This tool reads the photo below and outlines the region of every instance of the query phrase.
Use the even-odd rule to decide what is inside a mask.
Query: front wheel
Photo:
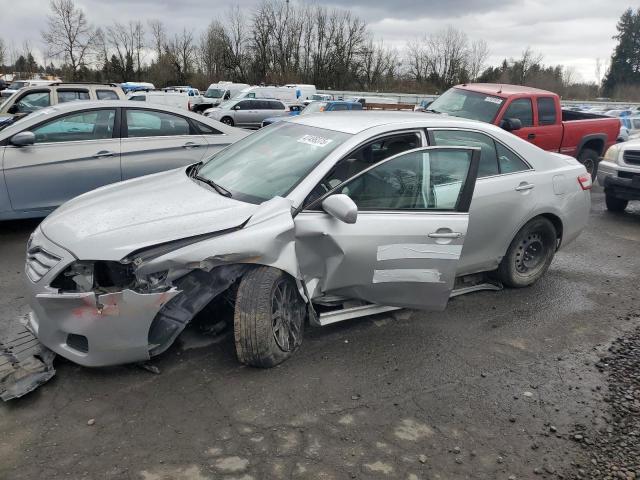
[[[223,117],[220,121],[225,124],[229,126],[234,126],[234,122],[232,118],[230,117]]]
[[[555,254],[557,243],[557,232],[552,222],[543,217],[537,217],[523,226],[512,241],[497,270],[498,279],[505,285],[512,288],[523,288],[531,285],[540,279],[547,270]]]
[[[237,357],[242,364],[265,368],[272,367],[288,359],[298,350],[302,342],[306,312],[305,305],[298,291],[295,281],[283,271],[269,267],[259,267],[245,274],[240,283],[236,299],[234,318],[234,334]]]
[[[605,194],[605,200],[606,206],[609,211],[616,212],[623,212],[628,205],[628,200],[621,199],[613,196],[609,194]]]
[[[587,170],[587,172],[591,175],[592,181],[595,181],[597,173],[597,169],[599,160],[599,156],[597,152],[591,149],[585,148],[580,153],[578,156],[578,161],[584,165]]]

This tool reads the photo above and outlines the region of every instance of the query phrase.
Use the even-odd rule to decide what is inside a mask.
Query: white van
[[[317,92],[315,85],[307,84],[286,84],[285,87],[294,89],[296,92],[296,98],[300,101],[309,101],[313,100],[313,97]]]
[[[127,99],[131,101],[139,101],[162,105],[170,106],[181,109],[190,110],[190,104],[189,100],[190,98],[186,92],[175,92],[153,91],[149,91],[145,92],[132,92],[127,95]]]
[[[232,99],[237,100],[247,98],[253,98],[274,99],[284,101],[293,102],[297,100],[295,88],[285,87],[263,86],[253,86],[243,90]]]
[[[12,95],[19,90],[25,87],[32,86],[48,86],[58,84],[63,82],[60,80],[16,80],[11,82],[8,87],[0,92],[0,97],[8,97]]]
[[[361,103],[364,107],[367,103],[380,104],[399,104],[398,100],[387,97],[365,96],[367,97],[357,97],[345,98],[346,101],[356,102]]]
[[[240,93],[244,89],[249,88],[249,84],[240,83],[236,83],[228,81],[224,81],[216,83],[212,83],[204,93],[202,101],[193,107],[193,111],[202,112],[207,109],[217,106],[221,103],[234,97]]]

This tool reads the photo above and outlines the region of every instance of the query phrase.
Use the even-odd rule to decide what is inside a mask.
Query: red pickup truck
[[[616,142],[621,127],[618,119],[590,113],[562,110],[558,94],[530,87],[501,84],[482,84],[478,83],[455,86],[444,93],[427,107],[426,112],[443,113],[460,117],[478,120],[497,125],[530,142],[546,150],[570,155],[578,159],[595,178],[599,160],[609,147]]]

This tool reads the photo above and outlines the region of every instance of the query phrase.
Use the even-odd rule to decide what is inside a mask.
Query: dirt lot
[[[612,397],[630,391],[617,383],[610,394],[607,369],[601,362],[613,340],[640,325],[640,254],[640,207],[618,216],[606,212],[601,191],[594,191],[591,225],[576,242],[558,254],[545,280],[530,289],[478,293],[454,299],[444,313],[401,312],[308,331],[303,347],[294,359],[270,371],[242,367],[235,361],[231,336],[187,338],[156,360],[159,376],[134,366],[91,370],[57,359],[57,377],[30,396],[0,406],[0,479],[66,478],[117,479],[386,478],[421,479],[599,478],[624,472],[595,464],[606,461],[607,449],[593,450],[626,413],[613,409]],[[6,223],[0,227],[0,331],[6,331],[26,309],[21,280],[24,244],[35,222]],[[624,478],[633,478],[630,467]]]

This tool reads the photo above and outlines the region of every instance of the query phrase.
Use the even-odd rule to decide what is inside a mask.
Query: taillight
[[[188,101],[188,110],[190,110],[191,112],[192,108],[191,103],[192,102]]]
[[[592,187],[592,179],[590,174],[588,173],[584,173],[586,174],[579,175],[577,178],[582,190],[590,190]]]

